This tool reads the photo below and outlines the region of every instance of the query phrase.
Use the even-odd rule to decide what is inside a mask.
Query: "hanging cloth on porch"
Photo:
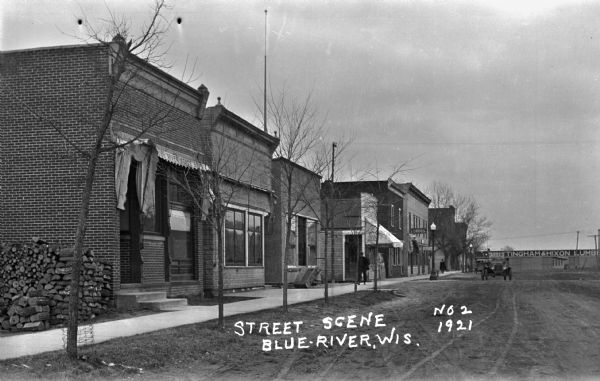
[[[156,171],[158,160],[158,153],[153,143],[147,140],[136,140],[123,148],[117,149],[115,160],[115,186],[117,198],[117,208],[125,211],[125,205],[130,167],[132,159],[140,163],[136,175],[136,182],[137,194],[142,213],[147,216],[152,216],[155,212],[155,187]]]

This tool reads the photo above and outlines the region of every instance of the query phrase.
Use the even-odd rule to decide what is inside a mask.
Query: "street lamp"
[[[435,257],[435,232],[437,227],[436,227],[435,223],[432,223],[430,227],[431,232],[432,236],[432,252],[430,280],[434,280],[437,279],[437,274],[435,271],[435,261],[434,263]]]

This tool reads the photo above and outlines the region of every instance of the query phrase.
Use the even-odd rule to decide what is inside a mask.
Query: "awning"
[[[133,136],[126,134],[122,134],[116,137],[116,144],[123,144],[132,141],[132,143],[141,144],[152,145],[156,148],[159,158],[176,165],[183,166],[188,168],[204,170],[209,170],[210,167],[196,159],[193,155],[171,149],[149,139],[144,139],[140,138],[133,140]]]
[[[378,245],[383,247],[402,248],[404,243],[400,240],[384,227],[381,225],[379,225],[379,230]],[[377,228],[376,230],[377,223],[368,218],[365,219],[366,224],[365,228],[366,240],[366,246],[375,246],[377,241]]]
[[[156,143],[156,148],[158,152],[158,157],[170,163],[189,168],[195,169],[208,170],[209,168],[208,166],[200,162],[191,156],[180,152],[175,152],[175,151],[157,144]]]

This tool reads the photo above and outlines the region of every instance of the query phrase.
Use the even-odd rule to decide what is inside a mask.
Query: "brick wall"
[[[167,293],[167,297],[182,297],[188,295],[204,294],[204,287],[202,283],[198,282],[178,282],[176,283],[172,283],[168,286]]]
[[[161,237],[152,237],[144,236],[144,248],[140,250],[143,264],[142,267],[142,283],[146,283],[150,284],[155,283],[161,283],[165,282],[165,272],[164,249],[165,241],[157,238],[163,238]]]
[[[17,242],[28,241],[34,236],[42,237],[62,246],[73,245],[87,162],[52,126],[56,126],[73,142],[87,149],[92,145],[95,128],[101,119],[103,98],[106,89],[107,57],[104,49],[97,46],[51,48],[1,53],[0,60],[2,83],[0,118],[0,181],[2,188],[0,203],[4,215],[0,230],[0,241]],[[106,153],[99,160],[92,194],[85,245],[93,249],[99,260],[114,263],[114,274],[119,274],[118,217],[115,207],[114,174],[114,154]],[[118,287],[119,277],[115,276],[114,281]]]
[[[226,267],[224,270],[224,289],[233,289],[264,286],[264,267],[233,267],[235,268]]]
[[[119,248],[120,255],[120,275],[121,283],[131,283],[132,281],[131,275],[130,252],[130,236],[120,236],[120,250]]]
[[[0,120],[0,211],[4,223],[0,225],[0,241],[14,242],[29,241],[34,235],[64,246],[73,244],[87,161],[52,127],[57,125],[69,140],[87,149],[92,146],[95,129],[101,120],[107,87],[108,57],[106,49],[100,46],[72,46],[0,53],[0,66],[2,81]],[[148,132],[154,140],[176,150],[204,152],[209,133],[200,127],[197,111],[204,108],[206,98],[156,69],[146,67],[149,81],[130,81],[134,86],[124,91],[113,119],[113,130],[134,133],[159,120],[153,129]],[[120,260],[119,223],[114,184],[114,151],[102,155],[98,163],[92,196],[85,245],[94,249],[98,259],[114,265],[113,289],[120,289]],[[154,242],[145,249],[150,280],[164,278],[164,254]]]

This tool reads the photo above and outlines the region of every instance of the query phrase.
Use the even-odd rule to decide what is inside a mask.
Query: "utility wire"
[[[600,140],[582,140],[580,141],[551,141],[539,142],[527,141],[517,142],[519,141],[511,142],[453,142],[449,141],[445,142],[417,141],[387,141],[383,142],[363,141],[356,142],[362,145],[387,145],[400,146],[411,145],[450,146],[513,146],[517,145],[522,146],[545,145],[568,145],[591,144],[596,144],[600,143]]]

